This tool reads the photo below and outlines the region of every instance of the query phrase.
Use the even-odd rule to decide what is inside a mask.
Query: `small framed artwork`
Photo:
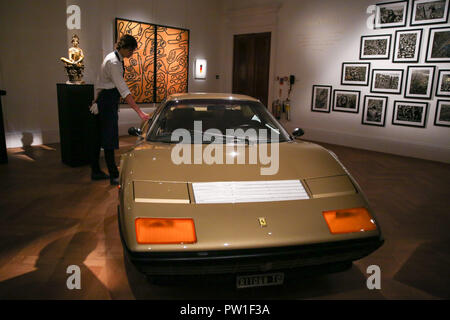
[[[359,111],[360,95],[360,91],[352,90],[339,90],[335,89],[334,94],[333,111],[345,112],[354,113],[358,113]]]
[[[390,59],[391,35],[389,34],[385,34],[383,35],[379,35],[363,36],[361,37],[360,52],[360,60],[377,59]]]
[[[402,91],[403,75],[404,69],[372,69],[372,78],[370,91],[373,93],[381,93],[400,94]]]
[[[439,70],[437,84],[436,92],[436,96],[445,97],[450,97],[450,70]]]
[[[407,72],[405,96],[406,98],[431,99],[433,84],[435,66],[408,66]]]
[[[341,85],[348,85],[367,86],[369,81],[370,63],[346,62],[342,63],[341,80]]]
[[[434,123],[437,126],[443,126],[450,127],[450,100],[438,100],[437,102],[435,118]]]
[[[450,62],[450,27],[445,27],[441,28],[430,28],[429,33],[428,44],[426,58],[426,62]]]
[[[393,125],[398,125],[425,128],[426,124],[428,107],[428,103],[424,102],[402,101],[394,101],[394,106],[392,122]]]
[[[207,62],[206,59],[196,59],[195,66],[195,79],[200,79],[202,80],[206,79]]]
[[[328,113],[330,112],[332,88],[332,86],[324,85],[313,85],[311,111],[320,112],[324,112]]]
[[[386,113],[388,97],[386,96],[374,96],[366,95],[364,98],[363,112],[362,117],[362,124],[368,125],[381,126],[385,126]]]
[[[449,7],[449,0],[413,0],[412,11],[410,23],[411,26],[420,25],[437,24],[442,23],[446,23],[448,19]]]
[[[419,61],[421,44],[422,36],[422,29],[410,29],[408,30],[397,30],[395,34],[394,50],[392,62],[396,63],[417,62]]]
[[[375,21],[374,25],[376,29],[381,28],[387,28],[402,27],[406,26],[407,17],[408,9],[408,1],[397,1],[393,2],[389,2],[381,3],[376,4]]]

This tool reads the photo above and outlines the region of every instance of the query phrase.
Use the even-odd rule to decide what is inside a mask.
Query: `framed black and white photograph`
[[[445,97],[450,97],[450,70],[439,70],[436,91],[436,96]]]
[[[360,95],[360,91],[352,90],[339,90],[335,89],[333,96],[333,111],[345,112],[354,113],[358,113],[359,111]]]
[[[394,105],[392,123],[394,125],[398,125],[425,128],[427,119],[428,103],[424,102],[404,101],[394,101]]]
[[[443,126],[450,127],[450,100],[438,100],[437,103],[436,107],[436,111],[434,123],[437,126]]]
[[[446,23],[448,19],[449,10],[449,0],[413,0],[412,11],[410,24],[411,26],[420,25],[437,24],[442,23]]]
[[[450,27],[445,27],[441,28],[430,28],[429,33],[428,43],[426,57],[426,62],[450,62]]]
[[[408,30],[397,30],[395,33],[395,37],[392,62],[396,63],[419,62],[421,44],[422,38],[422,29],[410,29]]]
[[[312,98],[311,111],[318,112],[324,112],[329,113],[331,108],[331,102],[332,86],[324,85],[313,85],[312,94]]]
[[[370,63],[346,62],[342,63],[341,80],[341,85],[348,85],[367,86],[369,81]]]
[[[383,34],[385,35],[380,35],[362,36],[360,46],[360,60],[377,59],[390,59],[390,54],[391,40],[392,36],[389,34]]]
[[[431,99],[432,93],[435,66],[408,66],[407,73],[405,95],[403,95],[407,98],[426,99]]]
[[[375,93],[380,93],[401,94],[402,90],[403,76],[404,69],[372,69],[372,76],[370,92]]]
[[[366,95],[364,98],[363,112],[362,117],[362,124],[368,125],[381,126],[385,126],[386,113],[388,97],[386,96],[374,96]]]
[[[381,28],[388,28],[401,27],[406,26],[407,17],[408,9],[408,1],[397,1],[393,2],[388,2],[380,3],[376,4],[375,21],[374,25],[376,29]]]

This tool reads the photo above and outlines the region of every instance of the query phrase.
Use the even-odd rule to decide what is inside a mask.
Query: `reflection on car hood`
[[[144,142],[123,156],[129,157],[127,166],[122,174],[134,180],[168,181],[179,182],[237,181],[278,180],[303,179],[347,174],[344,170],[324,148],[315,144],[306,142],[291,142],[279,143],[279,155],[278,172],[273,175],[261,175],[261,168],[268,168],[270,164],[262,164],[258,156],[256,164],[181,164],[177,165],[172,162],[171,155],[175,144],[169,144],[149,142]],[[251,147],[245,145],[246,159],[248,163],[248,151]],[[201,145],[203,151],[208,145]],[[275,156],[270,160],[275,164]]]

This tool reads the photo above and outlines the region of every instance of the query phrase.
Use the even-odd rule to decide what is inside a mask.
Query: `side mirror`
[[[134,127],[130,127],[128,130],[128,134],[132,136],[140,136],[142,133],[141,129]]]
[[[295,137],[293,138],[298,138],[304,135],[304,131],[300,128],[296,128],[292,133],[292,135]]]

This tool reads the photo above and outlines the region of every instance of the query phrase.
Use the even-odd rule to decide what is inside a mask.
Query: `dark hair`
[[[136,39],[132,36],[128,34],[126,34],[122,36],[116,44],[116,49],[119,50],[122,48],[126,49],[130,49],[134,50],[136,49],[138,45]]]

